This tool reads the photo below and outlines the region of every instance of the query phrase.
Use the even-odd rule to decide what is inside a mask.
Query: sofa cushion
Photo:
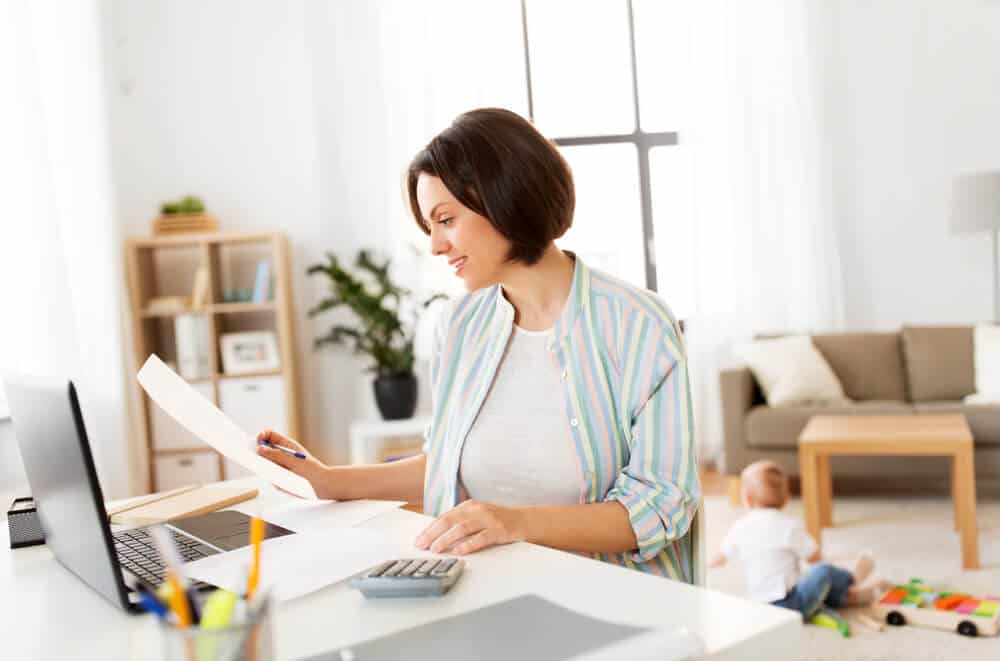
[[[913,405],[915,410],[919,413],[930,414],[946,414],[957,413],[965,415],[976,446],[1000,446],[1000,405],[971,405],[960,402],[918,402]]]
[[[817,349],[808,335],[797,335],[751,342],[735,346],[734,353],[747,363],[766,398],[769,406],[783,406],[827,402],[843,403],[846,399],[839,381],[822,355]]]
[[[745,420],[745,436],[747,445],[754,448],[779,448],[792,449],[797,448],[799,435],[813,415],[842,415],[846,414],[863,415],[905,415],[914,413],[913,407],[907,403],[892,401],[864,401],[847,404],[839,404],[808,406],[780,407],[756,406],[747,413]]]
[[[986,325],[980,325],[973,327],[973,344],[975,393],[966,397],[964,401],[970,404],[995,404],[1000,403],[1000,326],[992,324]]]
[[[973,330],[972,326],[906,326],[900,331],[910,400],[914,402],[935,402],[960,400],[975,391],[974,351]]]
[[[903,367],[899,333],[864,332],[860,333],[813,334],[813,343],[823,355],[839,379],[845,393],[852,400],[885,400],[902,402],[906,400],[906,381]]]

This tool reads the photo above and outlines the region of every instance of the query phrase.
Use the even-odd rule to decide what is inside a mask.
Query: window
[[[572,168],[577,186],[577,211],[573,226],[560,243],[579,252],[590,264],[640,286],[660,291],[679,318],[691,314],[694,302],[693,222],[691,160],[679,140],[688,67],[689,29],[682,0],[521,0],[523,39],[529,118],[559,145]]]

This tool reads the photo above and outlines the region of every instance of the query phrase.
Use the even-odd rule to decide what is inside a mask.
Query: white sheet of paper
[[[254,450],[256,443],[255,436],[241,429],[219,409],[162,362],[157,355],[151,354],[137,375],[137,380],[156,404],[197,437],[256,475],[295,495],[315,500],[316,494],[308,481],[292,472],[257,455]]]
[[[399,544],[390,541],[384,534],[360,528],[343,528],[323,532],[299,533],[263,541],[261,555],[259,588],[270,587],[274,600],[285,601],[299,597],[350,577],[382,562],[401,557],[418,557]],[[189,576],[218,586],[240,594],[244,592],[252,556],[252,547],[248,546],[236,550],[203,558],[185,565],[185,573]]]
[[[359,500],[351,501],[327,501],[295,500],[263,511],[260,515],[264,520],[296,532],[322,532],[332,529],[353,527],[383,513],[397,509],[406,503],[402,501]]]

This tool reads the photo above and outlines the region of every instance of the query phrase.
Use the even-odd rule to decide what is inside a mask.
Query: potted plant
[[[376,374],[373,386],[377,405],[384,420],[412,418],[417,402],[417,382],[413,371],[415,322],[407,329],[401,319],[401,308],[413,292],[393,283],[389,274],[389,260],[377,265],[367,250],[360,250],[355,263],[358,275],[343,268],[336,256],[328,253],[326,262],[312,265],[306,270],[309,275],[322,274],[329,278],[330,294],[308,312],[310,318],[337,307],[347,306],[357,318],[359,326],[336,324],[324,335],[315,339],[313,347],[353,345],[355,355],[368,355],[374,362],[365,370]],[[418,311],[425,309],[434,301],[446,297],[442,294],[435,294],[420,304]]]

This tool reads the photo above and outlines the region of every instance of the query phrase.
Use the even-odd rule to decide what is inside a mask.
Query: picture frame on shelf
[[[227,333],[220,336],[220,347],[224,375],[236,375],[279,370],[281,365],[275,333],[271,331],[248,331],[246,332]]]

